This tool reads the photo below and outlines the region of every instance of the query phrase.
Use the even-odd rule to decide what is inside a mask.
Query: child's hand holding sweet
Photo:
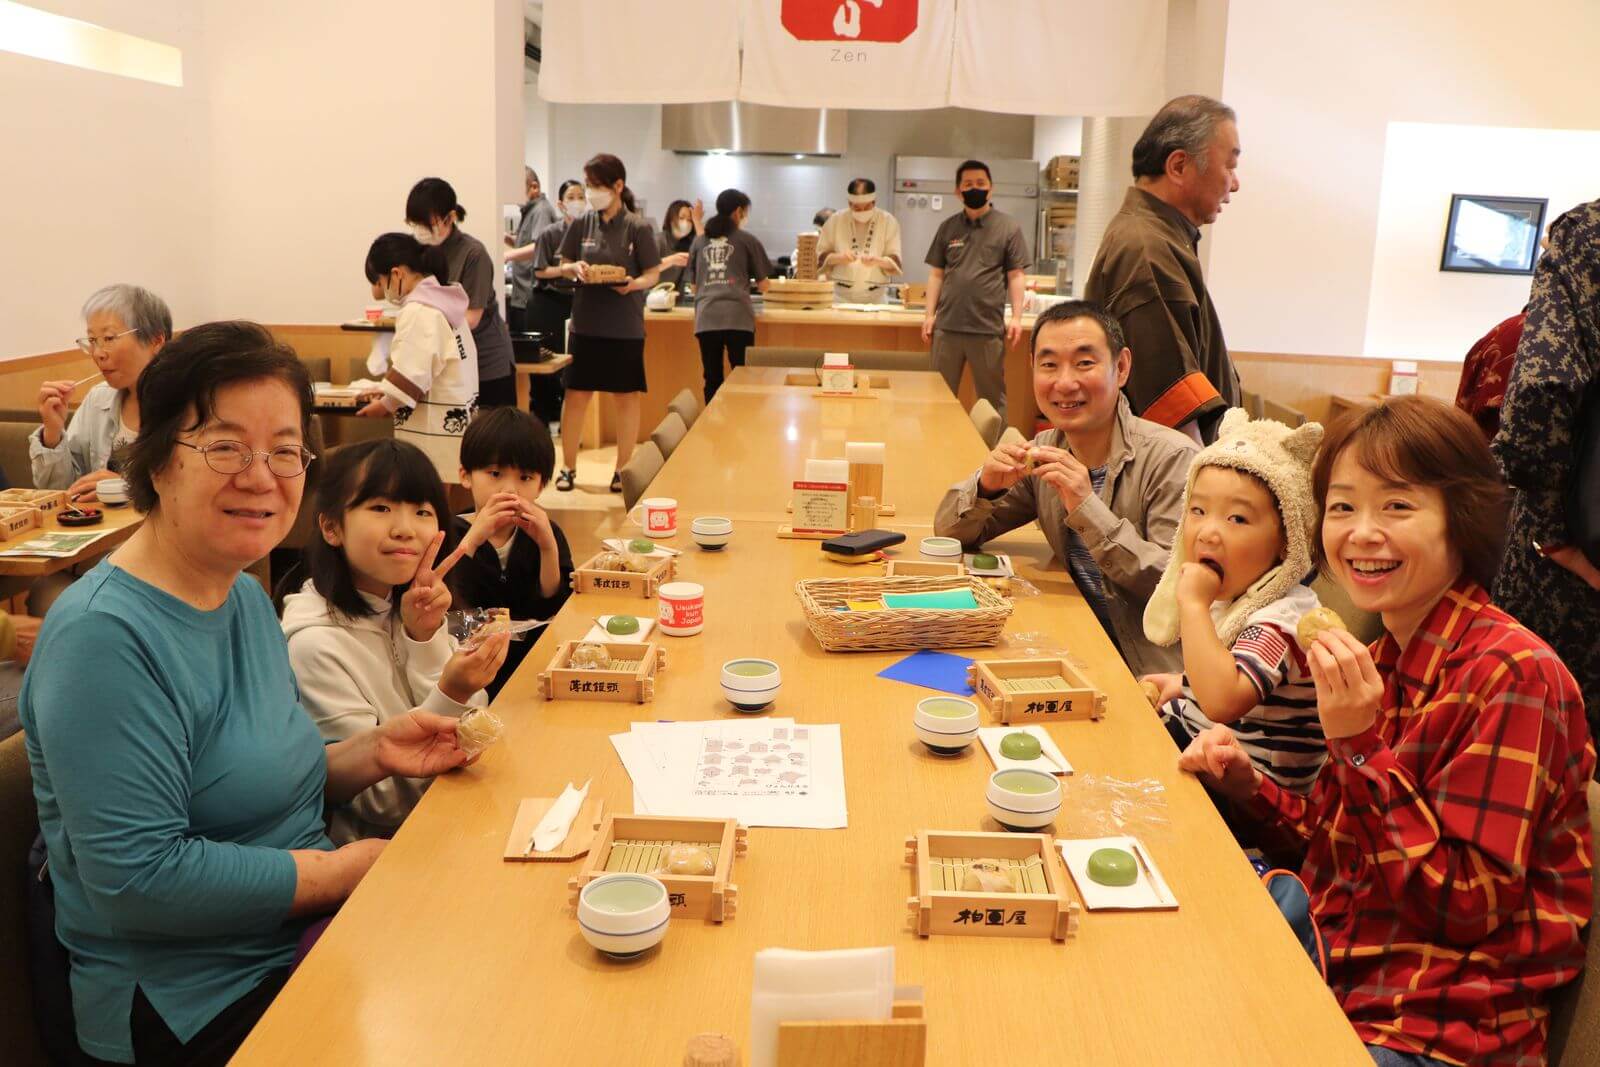
[[[1220,591],[1222,579],[1215,569],[1205,564],[1190,561],[1183,564],[1180,569],[1176,593],[1180,607],[1200,606],[1208,610]]]
[[[487,636],[473,648],[459,648],[447,662],[441,673],[438,685],[442,694],[464,705],[476,693],[491,683],[506,660],[510,638],[509,633],[501,632]]]
[[[550,519],[546,511],[537,505],[529,502],[523,502],[518,523],[519,527],[532,538],[542,551],[556,551],[557,547]]]

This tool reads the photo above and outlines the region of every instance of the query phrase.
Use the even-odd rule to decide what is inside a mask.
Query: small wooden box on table
[[[1063,658],[976,661],[968,668],[968,681],[978,698],[1001,723],[1099,719],[1105,715],[1106,697],[1075,667]]]
[[[916,893],[907,902],[912,927],[921,937],[937,934],[1008,937],[1048,937],[1063,942],[1076,933],[1080,907],[1067,898],[1052,839],[1048,834],[922,831],[906,840],[906,863],[913,868]],[[935,868],[943,860],[953,861],[991,858],[1025,867],[1032,882],[1044,883],[1027,891],[999,893],[943,888]]]
[[[572,577],[573,591],[579,593],[618,593],[634,597],[652,598],[656,596],[661,585],[672,580],[676,572],[676,557],[663,556],[644,572],[603,570],[594,566],[601,553],[597,553],[574,569]]]
[[[666,668],[665,653],[654,643],[592,642],[602,645],[611,656],[611,669],[590,669],[570,666],[575,647],[584,642],[567,641],[561,643],[545,671],[539,675],[541,692],[546,700],[565,699],[616,702],[647,703],[653,699],[656,675]]]
[[[48,516],[61,510],[67,503],[66,491],[17,488],[0,491],[0,506],[13,507],[34,508],[39,510],[42,516]]]
[[[24,536],[43,526],[43,513],[36,507],[0,504],[0,542],[10,541]]]
[[[667,887],[673,918],[700,918],[719,923],[734,917],[738,887],[730,882],[734,859],[747,854],[747,831],[734,820],[640,815],[608,815],[601,824],[599,833],[579,874],[569,880],[570,901],[574,908],[583,885],[607,873],[622,871],[654,875]],[[715,869],[711,875],[676,875],[658,872],[654,865],[664,859],[668,845],[687,843],[702,845],[714,851]]]

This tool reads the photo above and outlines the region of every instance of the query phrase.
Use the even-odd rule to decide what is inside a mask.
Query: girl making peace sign
[[[326,739],[344,739],[417,707],[453,717],[487,702],[483,689],[495,676],[507,655],[508,635],[491,636],[471,650],[458,649],[443,623],[452,598],[443,578],[458,556],[434,566],[445,538],[446,496],[432,461],[416,446],[395,440],[374,440],[340,448],[329,457],[313,504],[321,536],[306,547],[307,580],[300,591],[285,598],[282,622],[302,702]],[[392,835],[428,786],[428,780],[396,777],[376,783],[331,814],[330,837],[337,843],[368,837]]]

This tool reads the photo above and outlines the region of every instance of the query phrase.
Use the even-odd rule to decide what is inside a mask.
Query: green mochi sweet
[[[1126,850],[1108,847],[1097,850],[1090,855],[1087,862],[1087,873],[1090,879],[1098,884],[1115,887],[1126,887],[1134,884],[1139,876],[1135,857]]]

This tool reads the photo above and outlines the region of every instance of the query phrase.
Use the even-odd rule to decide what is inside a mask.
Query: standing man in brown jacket
[[[1132,151],[1133,185],[1106,230],[1085,287],[1085,298],[1103,305],[1119,321],[1135,359],[1126,390],[1134,410],[1144,418],[1184,431],[1197,441],[1211,442],[1223,412],[1242,402],[1238,376],[1229,357],[1220,322],[1205,283],[1197,253],[1201,226],[1214,222],[1239,185],[1236,173],[1241,148],[1233,110],[1215,99],[1192,94],[1171,100],[1153,117]]]

